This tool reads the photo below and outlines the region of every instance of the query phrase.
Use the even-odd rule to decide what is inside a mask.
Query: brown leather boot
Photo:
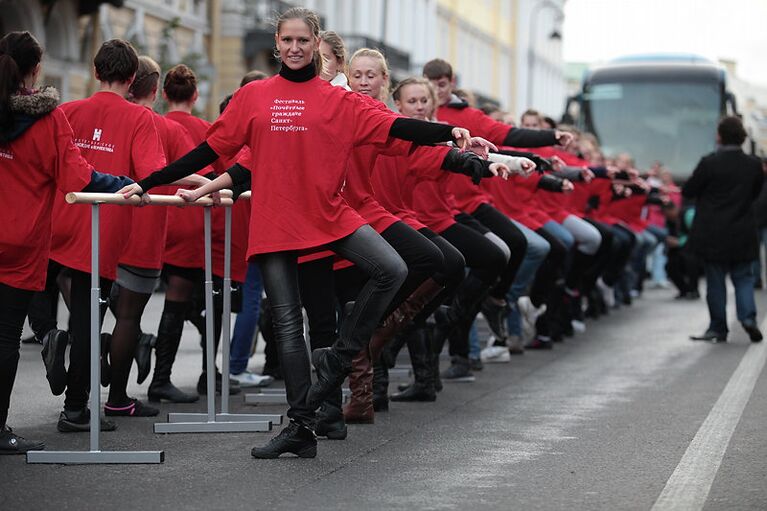
[[[351,396],[350,402],[344,407],[344,417],[347,423],[363,423],[370,424],[374,422],[373,398],[372,384],[373,380],[373,361],[377,360],[386,345],[394,336],[411,323],[414,317],[432,300],[442,291],[443,286],[430,278],[425,281],[396,309],[390,314],[374,332],[368,345],[367,349],[361,351],[352,361],[352,371],[349,377]]]
[[[352,360],[352,371],[348,378],[351,392],[350,402],[344,408],[344,416],[347,423],[357,423],[370,424],[374,422],[373,398],[373,391],[372,387],[374,378],[373,361],[378,358],[385,345],[398,329],[402,320],[400,311],[394,311],[373,333],[369,345]]]
[[[374,415],[372,395],[373,366],[369,354],[369,347],[358,353],[352,361],[352,371],[349,376],[349,384],[351,392],[350,402],[343,409],[344,418],[347,423],[353,423],[370,424],[374,423]]]

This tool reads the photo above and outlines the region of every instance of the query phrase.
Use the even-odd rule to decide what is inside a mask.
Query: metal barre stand
[[[201,433],[264,432],[271,431],[273,424],[282,424],[283,418],[281,414],[229,414],[229,378],[230,372],[229,361],[231,326],[231,200],[225,209],[225,244],[223,290],[222,355],[222,372],[221,413],[215,413],[215,357],[213,340],[214,324],[211,235],[211,207],[204,207],[205,264],[206,346],[207,359],[206,364],[207,413],[168,413],[168,423],[154,423],[154,433]]]
[[[99,205],[104,202],[94,199],[83,201],[91,203],[91,282],[90,305],[90,373],[91,390],[89,398],[90,414],[90,430],[89,434],[90,446],[89,451],[28,451],[26,458],[28,464],[159,464],[164,462],[164,451],[101,451],[100,443],[100,319],[99,246]],[[72,203],[78,202],[75,195],[87,196],[100,194],[69,194],[66,201]],[[120,202],[124,204],[136,204],[132,202]]]

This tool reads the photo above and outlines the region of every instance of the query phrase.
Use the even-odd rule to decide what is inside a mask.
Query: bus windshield
[[[599,138],[604,154],[613,156],[621,152],[628,152],[634,157],[638,168],[648,168],[655,161],[659,161],[672,172],[675,178],[683,179],[689,176],[700,158],[715,149],[715,134],[722,103],[720,87],[717,83],[694,83],[638,81],[634,82],[589,84],[585,89],[583,102],[585,127]]]

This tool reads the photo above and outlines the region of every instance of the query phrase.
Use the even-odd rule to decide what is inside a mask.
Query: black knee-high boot
[[[434,374],[432,366],[432,329],[425,325],[412,330],[408,334],[407,344],[414,373],[414,383],[401,392],[392,395],[391,401],[423,401],[430,402],[436,400],[436,392],[434,384]]]
[[[159,327],[155,349],[156,361],[152,381],[148,390],[148,397],[150,401],[157,402],[164,400],[179,403],[186,403],[195,402],[200,398],[196,395],[186,394],[171,383],[170,378],[172,369],[182,336],[183,327],[189,305],[187,302],[172,302],[166,300]]]

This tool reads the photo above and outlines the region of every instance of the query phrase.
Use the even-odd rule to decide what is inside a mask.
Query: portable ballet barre
[[[231,312],[231,226],[232,210],[228,206],[225,210],[225,222],[223,296],[222,347],[222,365],[221,412],[215,414],[211,421],[211,410],[215,409],[209,404],[207,413],[168,413],[168,423],[155,424],[155,432],[171,433],[176,432],[200,432],[192,424],[208,424],[213,423],[217,426],[204,426],[218,432],[266,431],[270,429],[264,429],[262,423],[267,422],[277,425],[282,424],[283,418],[282,414],[233,414],[229,412],[229,403],[230,387],[229,380],[230,372]],[[253,423],[262,429],[252,429],[242,423]],[[250,192],[245,192],[239,198],[250,200]],[[210,379],[210,368],[208,368],[208,379]],[[168,431],[169,427],[179,431]],[[208,388],[208,396],[213,395]],[[211,315],[206,314],[206,321]],[[193,422],[207,420],[207,422]]]
[[[90,377],[91,387],[89,400],[90,414],[89,451],[28,451],[26,463],[82,464],[158,464],[164,462],[164,451],[102,451],[100,447],[100,417],[101,413],[100,392],[100,329],[100,307],[103,303],[100,297],[99,268],[100,212],[99,208],[101,204],[125,205],[137,206],[143,201],[137,195],[126,200],[121,194],[97,193],[68,193],[65,201],[70,204],[91,204],[91,279],[90,302]],[[210,206],[215,205],[211,198],[203,198],[195,203],[187,203],[181,197],[156,195],[149,197],[151,206],[190,206],[205,207],[206,219],[210,214]],[[229,198],[221,198],[221,205],[230,206],[233,201]],[[212,332],[212,322],[208,329]]]

